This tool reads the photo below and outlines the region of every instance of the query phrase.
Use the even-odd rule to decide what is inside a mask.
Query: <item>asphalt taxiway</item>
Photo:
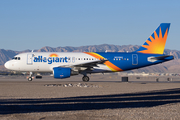
[[[74,76],[70,78],[61,80],[53,78],[49,76],[44,76],[43,79],[35,79],[30,82],[26,80],[26,77],[22,76],[0,76],[0,119],[33,119],[37,120],[52,119],[70,119],[74,120],[85,119],[111,120],[119,119],[117,120],[132,119],[158,119],[156,120],[163,119],[180,119],[180,77],[171,77],[173,79],[168,79],[169,77],[141,77],[139,78],[132,76],[129,77],[129,82],[121,82],[121,76],[115,75],[90,75],[90,82],[82,82],[81,77],[83,76]]]

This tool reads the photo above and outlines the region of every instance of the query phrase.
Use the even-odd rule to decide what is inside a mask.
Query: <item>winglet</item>
[[[166,42],[166,40],[167,38],[170,25],[170,23],[161,23],[159,26],[153,33],[140,48],[136,51],[135,52],[143,53],[156,54],[163,54]]]

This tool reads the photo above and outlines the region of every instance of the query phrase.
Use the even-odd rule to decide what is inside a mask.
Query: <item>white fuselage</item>
[[[94,57],[84,53],[76,52],[78,53],[72,52],[52,52],[54,53],[48,52],[30,52],[28,53],[22,53],[15,56],[14,59],[11,60],[5,63],[5,67],[12,70],[20,71],[43,72],[52,72],[54,67],[69,67],[77,65],[95,61],[99,61],[98,59]],[[94,69],[102,71],[111,71],[106,65],[102,64],[101,64],[96,67],[94,67]]]

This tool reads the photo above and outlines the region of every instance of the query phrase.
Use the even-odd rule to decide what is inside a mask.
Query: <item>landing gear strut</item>
[[[33,80],[32,73],[33,72],[30,72],[30,76],[28,77],[28,81],[32,81]]]
[[[85,82],[88,82],[89,81],[89,77],[87,76],[83,76],[82,80]]]

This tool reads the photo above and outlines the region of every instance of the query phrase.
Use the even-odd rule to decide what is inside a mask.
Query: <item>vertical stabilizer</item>
[[[170,25],[170,23],[161,23],[160,25],[153,33],[146,41],[136,52],[142,53],[157,54],[163,54],[166,42],[166,40],[167,38]]]

